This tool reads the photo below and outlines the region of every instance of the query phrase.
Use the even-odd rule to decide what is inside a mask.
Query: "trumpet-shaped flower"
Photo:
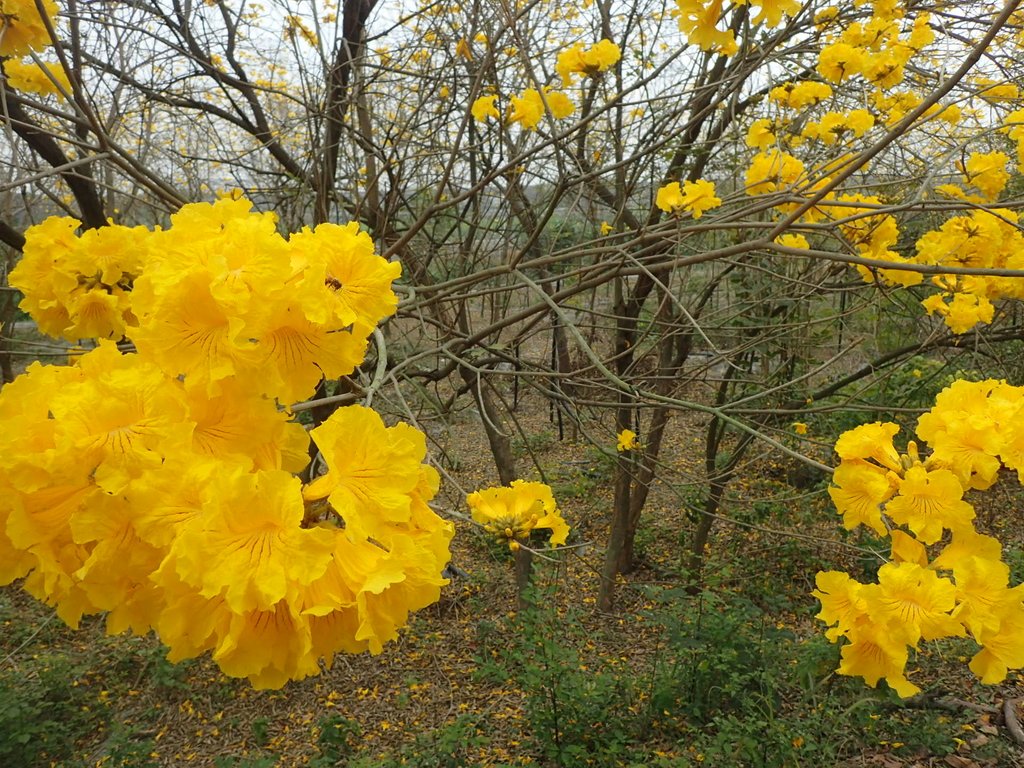
[[[945,469],[929,470],[922,466],[915,466],[908,469],[899,486],[899,493],[885,505],[885,511],[896,523],[907,526],[923,544],[933,544],[942,537],[944,530],[961,530],[970,526],[975,515],[973,507],[962,499],[964,490],[954,473]]]
[[[677,182],[673,182],[658,189],[656,200],[656,204],[659,209],[666,212],[677,213],[683,211],[690,212],[695,220],[700,218],[705,211],[720,206],[722,201],[715,194],[715,187],[713,182],[701,179],[694,182],[686,181],[682,186]]]
[[[571,85],[574,80],[574,75],[579,74],[586,76],[593,76],[608,69],[616,64],[621,59],[621,50],[615,43],[607,39],[602,39],[589,48],[585,48],[581,45],[575,45],[559,53],[556,63],[556,70],[565,86]]]
[[[765,152],[759,152],[752,160],[746,174],[746,190],[749,195],[765,194],[788,188],[794,185],[804,172],[804,164],[790,154],[772,149]]]
[[[508,119],[510,123],[519,123],[526,129],[533,130],[537,127],[545,112],[545,107],[540,92],[535,89],[525,89],[521,95],[511,97],[511,102]]]
[[[60,94],[62,89],[66,94],[72,90],[67,74],[58,62],[22,62],[15,59],[10,59],[4,62],[3,67],[9,86],[23,92],[43,95]]]
[[[919,692],[920,688],[905,678],[905,669],[909,654],[906,643],[891,633],[885,625],[880,626],[865,620],[851,629],[848,636],[851,642],[842,647],[839,674],[862,677],[869,686],[875,687],[882,678],[902,697],[907,698]]]
[[[375,254],[372,238],[353,221],[345,225],[321,224],[312,230],[306,228],[290,237],[293,265],[303,268],[302,287],[310,292],[311,303],[306,306],[309,321],[342,328],[356,321],[368,329],[395,313],[397,298],[390,285],[402,274],[401,264],[390,262]],[[313,296],[322,297],[321,301],[312,301]]]
[[[496,105],[497,95],[490,95],[477,98],[471,106],[471,113],[475,120],[479,122],[485,122],[492,117],[498,121],[502,117]]]
[[[329,471],[315,479],[302,491],[306,502],[313,502],[326,498],[333,509],[344,522],[346,535],[360,541],[376,536],[381,525],[392,523],[405,524],[411,517],[412,495],[421,480],[420,467],[426,453],[425,436],[404,423],[388,429],[379,415],[370,409],[356,405],[339,409],[311,433]]]
[[[862,50],[846,43],[837,42],[827,46],[821,50],[818,61],[817,70],[822,77],[833,83],[842,83],[861,73],[867,61]]]
[[[932,410],[918,419],[917,434],[930,445],[933,451],[932,461],[947,467],[956,474],[964,488],[986,489],[994,483],[1001,463],[998,457],[1003,448],[1004,441],[997,415],[989,406],[989,397],[999,383],[990,380],[983,382],[958,381],[940,393]]]
[[[551,529],[549,544],[553,546],[565,544],[569,529],[556,506],[550,487],[542,483],[516,480],[508,487],[497,487],[480,490],[468,495],[467,500],[474,521],[484,526],[485,530],[501,540],[507,541],[511,549],[517,549],[520,541],[526,540],[533,529]]]
[[[972,153],[961,167],[966,182],[977,188],[984,195],[987,200],[992,201],[998,198],[1008,182],[1010,175],[1006,168],[1010,158],[1006,154],[997,151],[989,153]]]
[[[861,594],[864,585],[854,580],[846,573],[831,571],[817,573],[815,579],[817,589],[811,594],[821,602],[822,609],[816,616],[831,627],[826,632],[826,637],[833,642],[850,631],[861,617],[866,616],[866,604]]]
[[[843,433],[835,444],[835,451],[843,461],[860,460],[872,460],[882,467],[898,472],[902,469],[899,455],[893,444],[893,438],[899,431],[899,426],[892,423],[876,422],[862,425]]]
[[[3,33],[0,37],[0,56],[5,57],[23,56],[32,51],[38,51],[52,44],[47,26],[39,11],[40,6],[51,26],[59,9],[55,0],[41,0],[41,4],[37,6],[36,0],[3,0],[0,10],[3,18]]]
[[[632,450],[639,448],[636,432],[628,429],[625,429],[617,435],[617,444],[616,449],[620,452]]]
[[[1009,670],[1024,667],[1024,609],[1018,599],[1001,621],[997,631],[984,631],[976,638],[983,647],[972,659],[968,667],[986,684],[996,684],[1005,680]]]
[[[878,584],[865,586],[861,593],[871,621],[878,626],[888,626],[890,635],[898,638],[915,647],[920,639],[928,640],[964,635],[963,625],[949,614],[955,607],[956,586],[949,579],[941,577],[933,571],[916,563],[886,563],[878,571]]]
[[[299,479],[284,471],[263,471],[255,473],[230,471],[212,479],[206,488],[202,512],[183,525],[170,550],[170,559],[179,578],[198,589],[203,597],[223,596],[228,607],[235,613],[271,610],[281,600],[294,599],[297,586],[310,584],[326,572],[334,546],[334,533],[321,527],[303,528],[304,510]]]
[[[886,471],[864,461],[843,461],[833,474],[833,483],[828,490],[830,496],[844,520],[844,527],[851,530],[862,524],[867,526],[883,537],[888,533],[881,514],[881,506],[892,497],[895,492],[894,484]]]

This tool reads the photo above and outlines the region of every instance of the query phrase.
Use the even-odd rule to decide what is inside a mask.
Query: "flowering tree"
[[[21,552],[7,579],[33,568],[29,585],[73,619],[84,610],[113,608],[111,628],[156,626],[166,639],[186,632],[173,618],[199,598],[218,604],[205,636],[182,636],[176,655],[212,649],[225,669],[269,685],[310,672],[317,656],[382,643],[411,609],[436,597],[448,529],[425,507],[438,482],[411,427],[386,426],[355,401],[448,415],[466,399],[475,401],[503,486],[519,478],[510,438],[519,427],[505,378],[548,399],[560,427],[607,449],[617,467],[599,603],[610,608],[617,576],[636,565],[635,537],[651,488],[659,483],[696,499],[687,562],[694,588],[730,483],[758,445],[827,470],[785,444],[790,422],[922,352],[963,350],[1021,338],[1012,300],[1021,297],[1016,186],[1024,150],[1024,118],[1015,81],[1020,19],[1016,3],[965,10],[940,3],[676,0],[667,10],[654,3],[410,4],[271,2],[259,6],[220,0],[206,3],[3,4],[4,188],[0,240],[25,255],[10,278],[39,327],[58,336],[132,341],[137,356],[103,343],[69,369],[35,368],[3,393],[18,430],[3,451],[7,548]],[[223,500],[235,496],[279,499],[281,552],[309,551],[303,569],[257,563],[251,582],[194,572],[205,531],[239,532]],[[200,529],[176,518],[144,524],[164,479],[184,472],[206,493],[180,504],[222,510]],[[475,517],[512,540],[555,512],[484,495],[469,501]],[[672,418],[691,421],[703,434],[701,469],[694,474],[663,463],[662,446]],[[359,488],[351,460],[377,467],[392,454],[339,449],[342,433],[388,448],[404,468],[389,487]],[[238,660],[241,636],[272,610],[281,631],[281,657]],[[155,397],[90,427],[75,416],[146,380]],[[88,495],[117,507],[123,527],[100,535],[72,519]],[[129,533],[147,544],[131,579],[121,579],[111,541]],[[305,437],[286,414],[313,412],[312,437],[328,472],[305,466]],[[158,421],[139,443],[98,440],[125,428],[129,419]],[[221,421],[252,426],[245,439],[196,437]],[[866,318],[901,318],[899,344],[887,343]],[[163,591],[163,603],[139,593],[137,616],[125,592],[143,581]],[[337,619],[333,646],[317,633],[327,618]],[[48,394],[60,389],[63,412],[50,414]],[[405,566],[420,548],[431,555],[414,569]],[[346,582],[331,569],[358,562]],[[237,468],[213,471],[210,456]]]

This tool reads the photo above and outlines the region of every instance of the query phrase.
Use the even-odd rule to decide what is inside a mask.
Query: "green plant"
[[[519,612],[513,624],[504,634],[506,651],[491,662],[490,673],[494,674],[503,668],[506,677],[513,678],[526,695],[525,712],[534,751],[555,765],[564,767],[616,765],[627,754],[634,730],[634,719],[624,716],[633,700],[633,681],[627,671],[606,667],[583,656],[579,650],[594,633],[582,624],[581,615],[573,609],[561,613],[554,608],[553,594],[537,589],[528,596],[528,609]]]
[[[314,768],[325,768],[339,764],[343,762],[354,755],[359,743],[362,732],[361,727],[357,721],[338,714],[332,714],[320,719],[318,726],[317,746],[320,753],[308,764]]]
[[[382,754],[358,755],[344,763],[347,768],[444,768],[464,768],[481,764],[474,760],[477,752],[487,747],[491,741],[485,732],[483,716],[476,714],[462,714],[438,728],[425,731],[417,731],[412,742],[397,752]],[[487,762],[490,767],[501,768],[497,763]]]
[[[250,726],[255,743],[260,746],[266,746],[270,739],[269,734],[269,724],[266,718],[260,717],[253,720]]]
[[[32,660],[31,665],[0,672],[0,766],[23,766],[59,764],[76,753],[76,743],[94,730],[103,717],[106,707],[93,699],[87,687],[70,684],[80,676],[71,661],[61,654],[47,654]]]
[[[105,744],[105,755],[103,765],[112,768],[152,768],[159,764],[153,756],[155,742],[149,738],[145,738],[133,727],[115,724]]]

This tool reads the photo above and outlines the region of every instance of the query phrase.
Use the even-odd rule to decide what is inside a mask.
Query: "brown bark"
[[[502,415],[489,384],[485,379],[483,374],[476,371],[468,365],[461,365],[458,370],[464,382],[472,394],[479,410],[484,431],[487,438],[501,484],[507,485],[517,478],[515,463],[510,436],[500,428],[503,422]]]
[[[532,582],[533,568],[533,553],[528,549],[521,547],[515,551],[515,562],[514,567],[518,601],[518,606],[521,611],[531,606],[530,602],[527,598],[527,590]]]

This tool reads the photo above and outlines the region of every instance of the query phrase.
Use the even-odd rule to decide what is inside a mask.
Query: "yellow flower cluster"
[[[1009,567],[1002,561],[999,541],[974,529],[974,508],[962,498],[967,490],[990,488],[1002,466],[1015,470],[1024,481],[1024,388],[1011,386],[1002,381],[981,382],[958,381],[940,393],[933,408],[919,419],[916,433],[932,450],[923,460],[914,441],[909,443],[906,454],[899,454],[892,441],[900,427],[890,423],[867,424],[842,434],[834,447],[841,460],[828,491],[848,530],[863,524],[891,541],[890,560],[879,569],[876,584],[861,584],[842,572],[820,572],[816,579],[822,610],[817,616],[831,626],[825,634],[833,643],[844,637],[839,673],[862,677],[873,687],[882,678],[903,697],[910,696],[920,690],[904,675],[910,649],[917,649],[920,641],[970,635],[980,646],[969,667],[985,684],[1002,682],[1010,669],[1024,667],[1024,586],[1009,587]]]
[[[880,211],[886,206],[879,197],[856,194],[830,194],[802,216],[801,221],[816,223],[826,219],[832,221],[838,231],[861,256],[891,263],[980,268],[1024,269],[1024,238],[1017,226],[1019,215],[1007,208],[976,208],[968,214],[952,217],[935,230],[927,232],[918,239],[913,256],[905,257],[894,250],[900,234],[896,219],[890,214]],[[979,323],[991,323],[995,312],[994,301],[1005,299],[1024,300],[1024,281],[1018,278],[977,275],[938,274],[930,280],[939,291],[921,301],[928,314],[940,316],[953,333],[965,333]],[[747,174],[748,194],[765,193],[792,188],[800,180],[803,167],[799,160],[777,149],[756,156]],[[864,281],[907,287],[920,284],[923,280],[921,273],[896,267],[872,268],[856,265]],[[775,207],[783,211],[794,209],[795,203],[783,203]],[[968,159],[968,167],[980,168]],[[987,158],[985,168],[992,168]]]
[[[1008,182],[1010,174],[1006,169],[1009,159],[1007,155],[998,151],[987,153],[971,153],[965,162],[958,164],[966,183],[978,189],[982,196],[981,202],[990,202],[996,200],[1002,192]]]
[[[98,330],[100,336],[129,336],[139,351],[126,354],[108,339],[67,367],[34,364],[0,394],[0,584],[26,577],[24,587],[74,627],[84,613],[107,611],[109,632],[156,630],[175,661],[209,651],[225,674],[249,678],[256,687],[274,687],[318,672],[337,652],[380,651],[415,610],[437,600],[453,528],[426,506],[440,484],[437,472],[425,464],[425,437],[407,424],[387,428],[376,412],[358,405],[341,409],[311,433],[327,471],[304,487],[296,475],[308,464],[309,434],[279,406],[311,394],[321,375],[337,376],[359,364],[370,329],[397,306],[391,283],[401,270],[373,253],[372,241],[355,226],[324,225],[282,239],[272,216],[251,213],[248,201],[225,198],[214,204],[185,206],[165,231],[111,226],[75,237],[76,221],[51,219],[27,233],[26,257],[13,275],[27,295],[23,307],[57,332]],[[105,296],[94,313],[84,310],[90,294]]]
[[[1024,269],[1024,238],[1017,226],[1019,215],[1007,209],[988,209],[976,209],[965,215],[949,218],[939,229],[928,232],[917,241],[915,259],[918,263],[965,267]],[[994,316],[993,301],[1010,298],[1024,300],[1024,281],[1018,278],[959,275],[937,275],[931,281],[941,290],[921,302],[929,314],[939,314],[954,333],[964,333],[979,323],[990,323]]]
[[[570,529],[558,509],[550,487],[544,483],[516,480],[506,487],[495,487],[477,491],[466,496],[471,511],[472,519],[500,541],[506,542],[513,551],[517,550],[534,529],[548,529],[552,532],[548,541],[551,546],[564,545]]]
[[[542,92],[535,89],[526,89],[519,95],[511,96],[509,105],[507,122],[511,124],[516,123],[529,130],[535,130],[546,113],[550,113],[555,119],[565,119],[575,112],[575,104],[565,93],[545,88]],[[492,117],[497,120],[501,120],[501,113],[497,105],[497,95],[489,95],[478,98],[471,107],[471,113],[476,121],[485,122]]]
[[[793,155],[777,149],[769,149],[756,154],[748,168],[745,179],[747,193],[751,195],[767,194],[792,188],[804,175],[804,164]]]
[[[726,5],[720,0],[676,0],[676,6],[671,13],[676,19],[679,30],[685,35],[690,44],[698,46],[701,50],[714,52],[729,56],[734,55],[739,49],[732,29],[722,29],[718,26],[724,19]],[[751,21],[756,25],[763,23],[772,29],[780,24],[784,15],[792,16],[798,13],[801,7],[799,0],[750,0],[749,4],[758,11]],[[729,26],[727,21],[723,26]]]
[[[506,120],[507,124],[518,124],[527,130],[535,130],[547,113],[557,120],[568,118],[575,113],[576,105],[565,92],[546,86],[541,90],[530,88],[510,97]],[[607,39],[603,39],[589,48],[576,45],[560,53],[557,60],[556,69],[565,88],[573,84],[575,74],[593,76],[610,68],[622,57],[618,45]],[[476,99],[470,107],[470,113],[477,122],[484,123],[490,119],[501,120],[501,112],[497,104],[498,95],[485,95]]]
[[[789,83],[773,88],[769,93],[769,99],[784,108],[795,110],[801,110],[817,104],[830,98],[833,94],[833,90],[827,83],[807,80],[796,83]]]
[[[111,226],[87,231],[80,237],[75,234],[80,222],[69,218],[51,217],[27,230],[22,259],[9,276],[9,284],[24,293],[21,308],[32,316],[42,333],[75,341],[85,338],[121,338],[139,322],[132,309],[132,285],[142,271],[149,232],[145,228]]]
[[[661,211],[677,214],[684,211],[691,213],[694,219],[699,219],[706,210],[712,209],[720,206],[722,201],[716,195],[714,182],[701,179],[694,182],[686,181],[681,186],[679,182],[673,182],[658,189],[656,196],[656,205]]]
[[[636,433],[629,429],[623,429],[618,435],[616,449],[619,452],[630,451],[639,449],[640,447]]]
[[[225,197],[211,205],[187,205],[172,217],[169,229],[156,231],[112,225],[75,236],[76,220],[52,218],[28,231],[24,258],[10,275],[10,284],[25,293],[23,306],[46,333],[74,340],[86,337],[111,338],[131,337],[140,351],[171,376],[187,376],[191,386],[204,386],[210,395],[217,394],[220,382],[234,376],[246,377],[265,394],[288,404],[311,396],[322,375],[332,379],[352,372],[363,356],[367,338],[375,324],[392,313],[398,301],[389,287],[402,268],[373,254],[373,241],[355,225],[324,224],[284,238],[277,233],[275,215],[251,213],[249,201]]]
[[[918,239],[914,255],[904,256],[896,250],[900,232],[895,217],[883,211],[887,203],[878,196],[830,192],[800,216],[799,223],[817,226],[826,221],[861,257],[893,264],[1019,269],[1024,266],[1021,255],[1024,241],[1018,228],[1018,214],[1008,209],[977,207],[968,214],[954,217]],[[746,144],[759,150],[746,171],[746,192],[751,195],[787,194],[774,208],[783,214],[793,213],[805,198],[829,182],[832,171],[842,167],[855,150],[848,145],[874,128],[876,116],[868,109],[824,113],[818,120],[791,121],[785,113],[815,105],[831,96],[830,85],[809,81],[775,87],[768,96],[784,113],[776,117],[754,120],[747,131]],[[1007,298],[1024,299],[1024,283],[1018,279],[939,274],[930,281],[939,290],[921,302],[928,313],[939,316],[954,333],[964,333],[979,323],[991,323],[995,312],[994,301]],[[937,188],[940,193],[988,206],[1001,195],[1009,180],[1009,157],[1000,151],[971,153],[958,166],[965,182],[978,192],[967,195],[960,186],[947,184]],[[815,171],[808,171],[802,161],[790,151],[809,139],[828,145],[844,144],[849,154],[841,155]],[[907,287],[921,284],[923,276],[909,268],[856,266],[863,280]],[[878,115],[899,116],[919,103],[919,97],[879,89],[872,99]],[[895,21],[885,24],[870,23],[846,32],[859,42],[894,39]],[[1024,109],[1007,116],[1002,130],[1018,143],[1019,158],[1024,157]],[[913,50],[930,42],[930,33],[924,34],[920,17],[913,22],[906,47]],[[959,109],[935,107],[934,116],[952,123],[959,119]],[[801,123],[800,133],[785,134],[785,128]]]
[[[36,0],[0,0],[0,27],[3,31],[0,35],[0,57],[21,57],[33,51],[42,50],[52,43],[44,18],[40,15]],[[58,10],[55,0],[41,0],[41,7],[45,11],[46,17],[52,27]]]
[[[41,95],[60,94],[59,85],[66,93],[71,90],[69,79],[58,62],[46,62],[38,65],[32,61],[24,62],[14,59],[10,59],[3,62],[3,68],[8,86],[26,93]]]
[[[874,117],[866,109],[855,109],[848,112],[826,112],[819,121],[809,121],[801,131],[800,138],[817,140],[827,145],[834,145],[847,135],[859,138],[874,126]]]
[[[929,15],[925,13],[917,15],[901,37],[901,22],[904,10],[895,3],[878,2],[873,5],[871,18],[866,23],[854,22],[842,26],[840,34],[828,36],[829,43],[820,50],[817,71],[827,81],[839,84],[858,76],[879,89],[892,89],[903,81],[907,64],[916,53],[933,41],[934,35],[929,26]]]
[[[546,112],[550,112],[555,119],[561,119],[571,116],[575,110],[575,106],[569,97],[562,92],[546,90],[543,94],[535,89],[525,89],[521,95],[511,97],[508,119],[508,123],[520,123],[525,129],[534,130],[540,122]]]
[[[615,43],[608,39],[602,39],[589,48],[585,48],[581,45],[575,45],[561,52],[557,58],[556,70],[565,86],[571,86],[574,81],[574,75],[579,74],[586,76],[592,76],[605,71],[616,64],[621,59],[621,51]]]

